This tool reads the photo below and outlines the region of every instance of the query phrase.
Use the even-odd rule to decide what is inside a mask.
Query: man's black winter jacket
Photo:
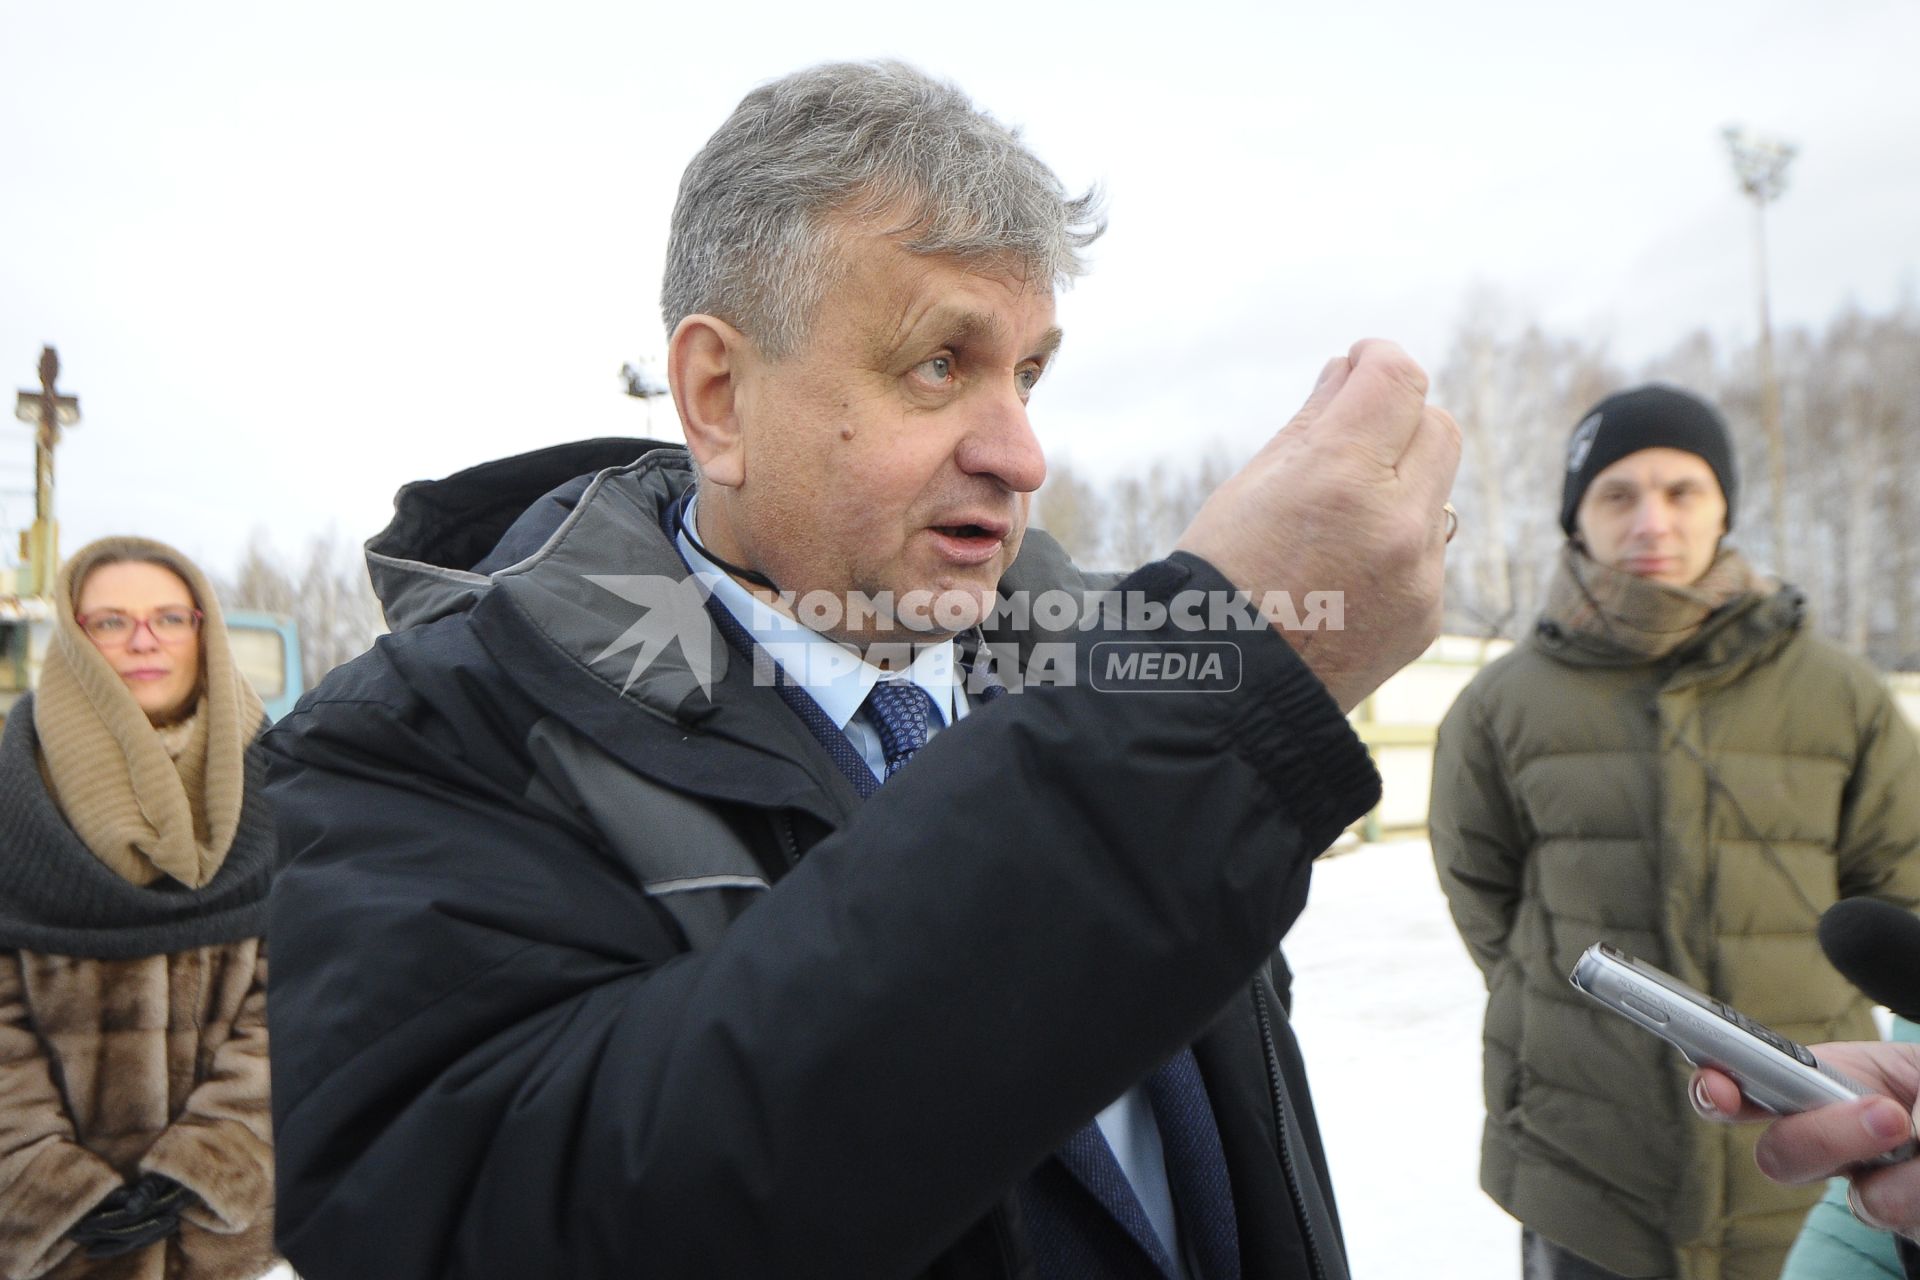
[[[1235,693],[1111,694],[1085,687],[1032,689],[979,706],[864,804],[753,667],[711,636],[709,694],[694,639],[635,664],[636,580],[685,577],[660,516],[691,480],[684,451],[665,449],[600,475],[533,554],[489,577],[470,573],[535,497],[625,446],[596,441],[404,490],[394,525],[368,548],[396,632],[329,678],[265,739],[289,866],[274,891],[272,1021],[280,1244],[306,1280],[700,1277],[997,1277],[1031,1273],[1010,1191],[1074,1130],[1184,1044],[1194,1041],[1232,1170],[1247,1277],[1345,1277],[1338,1230],[1301,1067],[1265,966],[1306,897],[1311,858],[1373,802],[1379,784],[1362,748],[1322,686],[1272,631],[1236,632],[1244,678]],[[1180,556],[1142,568],[1125,585],[1154,599],[1229,586],[1204,562]],[[1032,534],[1004,588],[1083,585],[1048,539]],[[1000,652],[1051,638],[1084,657],[1113,630],[987,638]]]

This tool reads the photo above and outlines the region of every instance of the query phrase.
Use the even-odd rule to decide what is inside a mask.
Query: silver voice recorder
[[[1867,1095],[1874,1092],[1820,1062],[1811,1051],[1676,978],[1605,943],[1596,943],[1583,954],[1569,978],[1574,986],[1603,1005],[1675,1046],[1693,1065],[1716,1068],[1734,1079],[1750,1101],[1780,1115],[1791,1114]],[[1891,1165],[1920,1154],[1920,1146],[1912,1141],[1870,1163]]]

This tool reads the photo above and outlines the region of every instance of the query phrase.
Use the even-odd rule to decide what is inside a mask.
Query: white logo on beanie
[[[1569,473],[1577,472],[1582,468],[1590,453],[1603,417],[1602,413],[1596,412],[1591,414],[1576,427],[1569,445],[1566,469]]]

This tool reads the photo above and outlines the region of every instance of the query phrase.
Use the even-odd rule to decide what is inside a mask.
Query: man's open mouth
[[[978,524],[962,524],[958,525],[934,526],[935,531],[951,537],[966,539],[987,539],[998,540],[1002,535],[998,532]]]
[[[949,524],[930,526],[943,558],[956,565],[973,566],[985,564],[1001,554],[1011,530],[1007,525],[966,521]]]

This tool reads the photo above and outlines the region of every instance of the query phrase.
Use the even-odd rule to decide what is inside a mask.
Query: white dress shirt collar
[[[711,589],[713,595],[794,682],[804,689],[843,732],[880,679],[907,679],[927,692],[946,725],[966,715],[965,699],[959,689],[965,677],[958,665],[956,645],[950,640],[918,647],[909,666],[903,671],[885,672],[843,644],[808,628],[763,602],[700,551],[686,532],[687,525],[697,529],[698,494],[689,503],[676,538],[678,549],[691,570]]]

